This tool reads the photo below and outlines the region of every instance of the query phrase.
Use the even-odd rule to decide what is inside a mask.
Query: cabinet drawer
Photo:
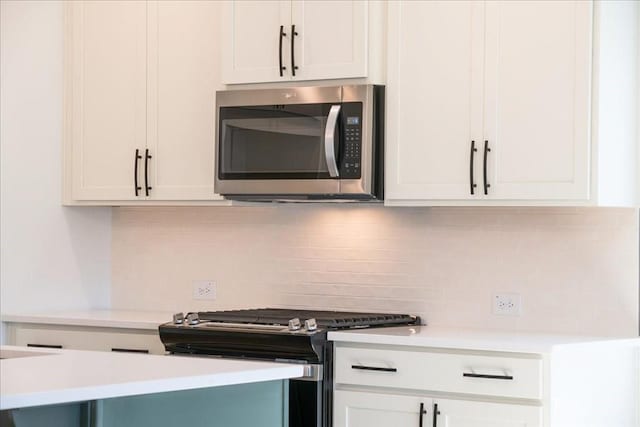
[[[337,347],[335,362],[335,384],[347,384],[418,390],[447,392],[534,399],[542,399],[542,359],[501,356],[418,351],[411,351],[341,347]]]
[[[111,330],[105,331],[99,329],[83,328],[58,329],[46,326],[16,326],[14,330],[14,344],[20,346],[46,347],[83,350],[106,351],[123,351],[156,354],[164,354],[164,348],[157,334],[145,331],[136,332]]]

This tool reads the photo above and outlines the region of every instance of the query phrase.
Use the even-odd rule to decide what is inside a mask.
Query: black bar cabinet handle
[[[423,416],[428,413],[427,412],[424,408],[424,404],[422,401],[420,404],[420,410],[419,423],[419,427],[423,427]]]
[[[477,148],[475,146],[475,141],[473,140],[471,141],[470,160],[470,194],[473,195],[475,194],[475,189],[477,186],[474,182],[474,153],[477,152]]]
[[[138,184],[138,160],[142,158],[140,154],[139,153],[139,149],[135,149],[134,170],[134,184],[135,196],[137,197],[139,196],[139,192],[141,188]]]
[[[467,372],[463,373],[463,377],[478,378],[490,379],[509,380],[513,380],[514,378],[513,376],[509,375],[494,375],[484,374],[466,373]]]
[[[143,349],[136,349],[118,348],[112,348],[111,351],[114,352],[133,353],[149,354],[149,350]]]
[[[295,64],[295,46],[294,48],[295,40],[295,36],[299,34],[295,31],[295,25],[292,25],[291,30],[291,59],[292,75],[294,76],[296,75],[296,71],[298,68]]]
[[[488,140],[484,140],[484,153],[483,166],[484,188],[484,194],[487,195],[488,193],[488,189],[490,186],[489,182],[488,184],[487,171],[487,160],[488,154],[491,150],[488,145]]]
[[[283,77],[283,71],[287,69],[286,68],[283,64],[282,53],[283,37],[287,36],[286,35],[284,31],[284,26],[282,25],[280,26],[279,37],[279,71],[280,77]]]
[[[60,349],[64,348],[63,347],[62,345],[56,345],[38,344],[29,344],[28,342],[27,347],[40,348]]]
[[[149,149],[145,149],[145,166],[144,164],[145,172],[145,192],[146,196],[149,196],[149,191],[152,190],[152,187],[148,185],[148,165],[149,161],[152,157],[149,153]]]
[[[440,415],[440,411],[438,409],[438,404],[436,403],[434,403],[433,414],[433,420],[432,427],[437,427],[438,414],[439,415]]]
[[[352,369],[361,370],[377,371],[382,372],[397,372],[397,368],[396,368],[374,367],[361,365],[352,365],[351,367]]]

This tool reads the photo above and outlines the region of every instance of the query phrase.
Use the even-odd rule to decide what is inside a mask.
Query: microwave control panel
[[[345,179],[357,179],[361,178],[361,162],[362,140],[362,103],[343,103],[341,114],[342,118],[343,140],[340,167],[340,178]]]

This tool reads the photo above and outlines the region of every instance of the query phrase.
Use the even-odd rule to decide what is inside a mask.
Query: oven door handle
[[[335,146],[335,133],[338,117],[341,109],[341,105],[332,105],[328,115],[328,117],[325,128],[324,139],[324,147],[326,162],[330,177],[334,178],[339,176],[339,173],[336,159]]]

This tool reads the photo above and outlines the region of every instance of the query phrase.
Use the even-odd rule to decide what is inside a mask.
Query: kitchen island
[[[216,426],[285,426],[287,418],[288,379],[302,376],[303,368],[297,365],[222,359],[50,349],[39,349],[10,346],[1,346],[0,351],[0,407],[4,421],[12,418],[16,426],[65,425],[70,427],[87,423],[104,427],[115,426],[165,426],[181,424]]]

